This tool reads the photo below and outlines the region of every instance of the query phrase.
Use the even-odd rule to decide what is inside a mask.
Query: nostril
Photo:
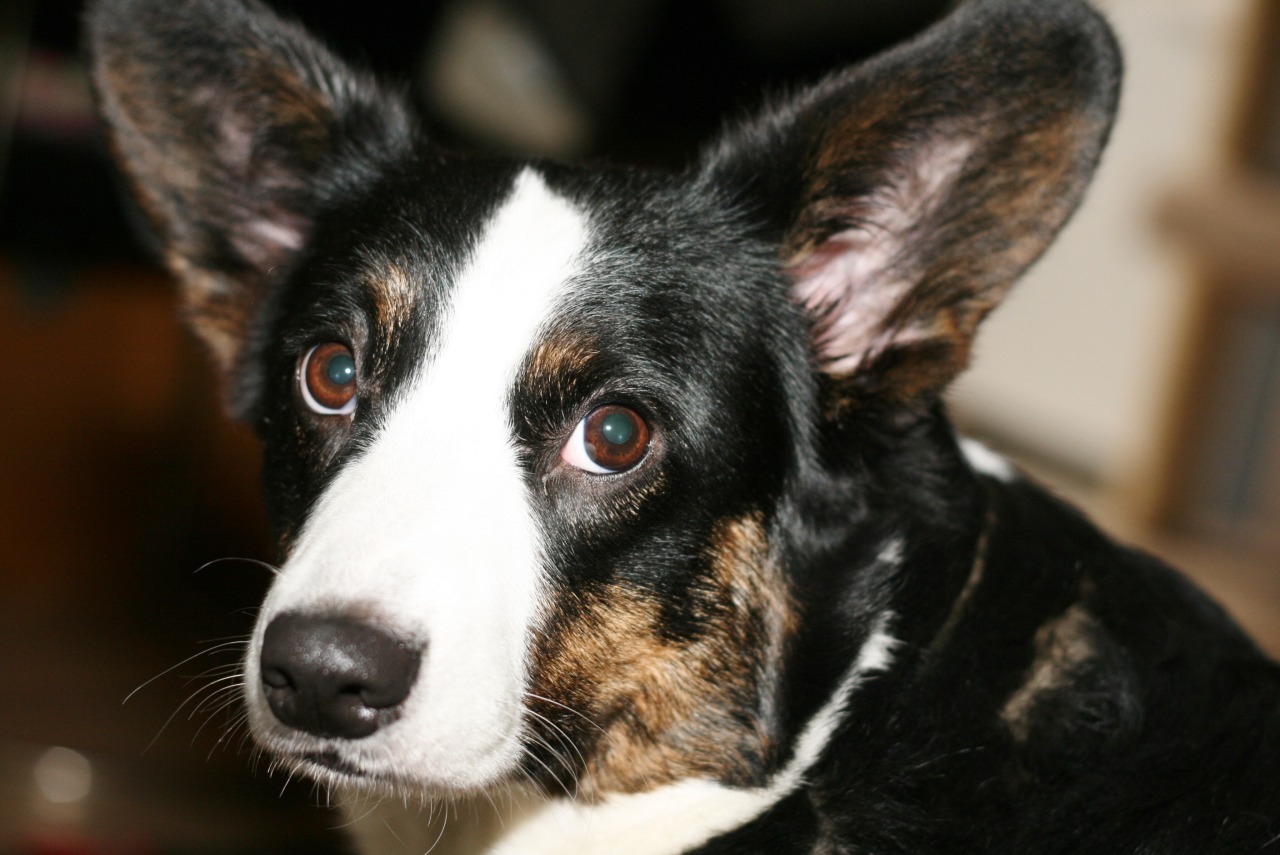
[[[272,620],[265,631],[260,662],[265,699],[276,718],[286,725],[320,736],[356,738],[366,737],[396,718],[416,679],[420,655],[417,647],[379,628],[348,616],[285,613]]]
[[[264,667],[261,674],[263,682],[270,688],[281,689],[286,689],[291,686],[291,682],[286,673],[278,668],[268,668]]]

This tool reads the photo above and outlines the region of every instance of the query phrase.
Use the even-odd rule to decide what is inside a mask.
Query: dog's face
[[[288,537],[288,560],[264,607],[247,684],[257,733],[286,754],[318,755],[313,735],[282,722],[257,671],[264,636],[282,615],[347,616],[378,627],[417,651],[416,685],[376,734],[320,751],[358,750],[357,761],[324,757],[322,762],[401,780],[406,769],[425,771],[413,784],[453,788],[480,787],[514,768],[532,742],[535,767],[568,783],[577,776],[556,756],[597,740],[586,722],[619,721],[609,749],[627,756],[595,763],[592,786],[639,784],[675,773],[634,756],[657,729],[709,745],[734,729],[693,703],[730,691],[755,696],[766,678],[757,645],[778,649],[786,620],[784,586],[767,553],[761,508],[777,504],[793,446],[784,376],[804,374],[800,349],[782,347],[767,307],[715,260],[756,250],[720,210],[692,204],[683,188],[619,181],[496,165],[477,168],[469,187],[441,191],[428,180],[371,216],[367,233],[319,251],[269,330],[263,363],[268,482],[293,486],[273,498]],[[768,282],[767,259],[749,257],[733,276]],[[424,228],[442,202],[448,211],[470,211],[444,229]],[[642,703],[652,707],[644,724],[621,723]],[[619,238],[643,233],[654,246],[630,247]],[[757,734],[741,734],[746,752],[762,752]],[[717,312],[735,317],[731,327],[716,322]],[[744,370],[721,378],[725,364]]]
[[[866,640],[892,592],[859,579],[858,567],[885,559],[884,537],[929,487],[896,463],[909,449],[925,472],[941,389],[964,366],[976,326],[1074,209],[1108,130],[1115,97],[1115,55],[1104,27],[1074,2],[1046,13],[1034,3],[977,3],[925,37],[864,67],[839,74],[726,135],[677,176],[455,157],[424,141],[404,103],[251,0],[115,0],[98,4],[90,19],[97,85],[118,152],[182,282],[191,319],[225,374],[233,410],[256,425],[265,443],[267,492],[284,559],[252,638],[243,681],[254,735],[269,751],[319,779],[428,793],[466,793],[519,777],[588,794],[636,791],[688,776],[751,784],[775,767],[824,687]],[[791,664],[817,627],[840,627],[802,687]]]

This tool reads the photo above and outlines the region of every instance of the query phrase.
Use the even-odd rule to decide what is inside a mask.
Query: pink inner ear
[[[301,218],[274,210],[274,215],[248,221],[230,232],[232,244],[245,260],[261,273],[269,274],[276,268],[283,264],[302,247],[305,237]]]
[[[803,306],[815,323],[815,347],[823,369],[832,374],[851,374],[871,355],[886,346],[894,336],[882,326],[896,305],[911,289],[913,281],[896,273],[897,236],[878,229],[874,233],[859,229],[845,231],[830,238],[793,268],[792,299]]]
[[[816,249],[792,265],[792,299],[805,308],[815,324],[815,347],[823,368],[831,374],[849,374],[891,344],[919,339],[923,334],[910,317],[900,327],[890,328],[885,325],[895,309],[917,283],[920,247],[913,242],[928,239],[929,222],[946,197],[974,147],[969,140],[944,138],[926,147],[875,195],[856,206],[866,212],[864,223],[828,237]]]
[[[275,220],[259,220],[250,223],[247,230],[252,235],[258,238],[263,242],[279,248],[284,251],[293,252],[301,249],[303,241],[302,230],[292,224]]]

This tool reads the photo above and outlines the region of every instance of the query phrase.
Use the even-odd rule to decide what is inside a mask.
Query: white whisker
[[[203,656],[210,655],[234,646],[241,646],[246,642],[242,639],[238,641],[226,641],[187,657],[176,664],[162,671],[144,682],[131,691],[122,701],[122,705],[127,704],[131,698],[144,688],[159,679],[188,663]]]
[[[245,563],[265,569],[277,576],[281,573],[280,568],[267,562],[252,558],[229,556],[211,560],[205,563],[196,569],[192,574],[197,574],[208,568],[219,564],[233,562]]]

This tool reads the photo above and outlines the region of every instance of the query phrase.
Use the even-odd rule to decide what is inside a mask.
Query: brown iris
[[[357,387],[356,363],[351,350],[344,344],[331,342],[315,346],[305,357],[301,373],[302,389],[304,398],[311,409],[322,414],[346,414],[354,409]]]
[[[599,467],[611,471],[618,471],[631,468],[640,462],[647,450],[650,437],[649,428],[643,419],[631,409],[615,405],[606,405],[593,410],[583,422],[583,446],[588,458]]]

